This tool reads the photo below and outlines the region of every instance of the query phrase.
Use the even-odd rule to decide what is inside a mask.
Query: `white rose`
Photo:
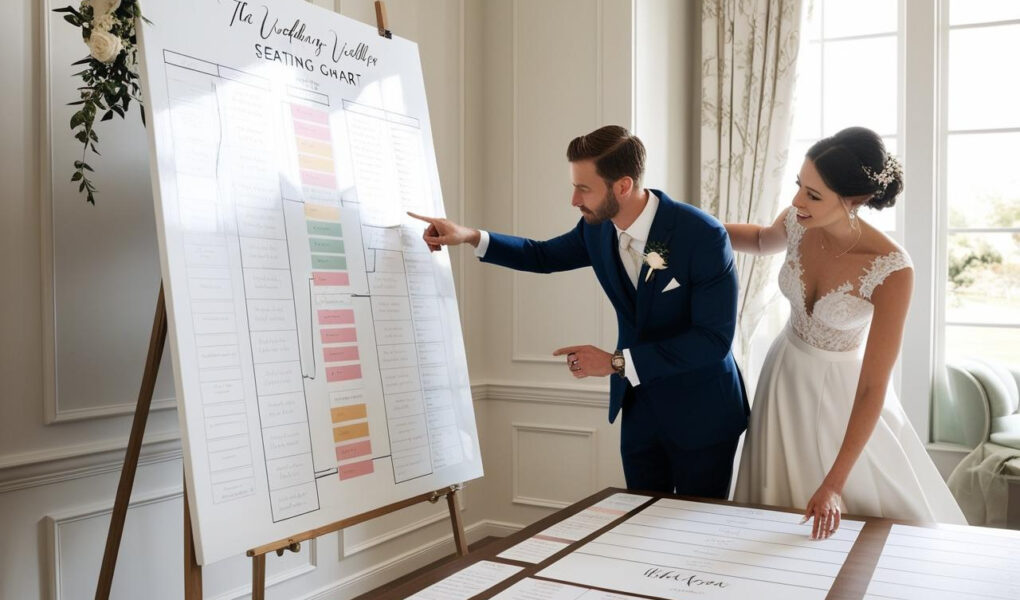
[[[646,261],[650,268],[654,270],[660,270],[665,268],[666,263],[662,256],[658,252],[649,252],[646,256]]]
[[[89,37],[88,44],[92,57],[104,63],[109,63],[115,60],[123,48],[122,42],[120,38],[105,31],[93,31]]]
[[[112,14],[104,14],[93,18],[93,31],[109,32],[113,27],[116,21]]]
[[[94,10],[95,15],[109,14],[117,10],[121,4],[121,0],[91,0]]]

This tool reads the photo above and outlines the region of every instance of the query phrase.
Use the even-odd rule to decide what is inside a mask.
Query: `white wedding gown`
[[[876,258],[855,284],[849,281],[817,300],[812,315],[806,312],[799,245],[805,231],[790,209],[785,221],[788,237],[787,255],[779,275],[780,289],[792,305],[789,323],[770,348],[759,379],[740,463],[734,500],[804,509],[836,458],[846,430],[861,369],[864,342],[873,312],[870,295],[891,273],[909,266],[909,258],[900,251]],[[893,390],[888,390],[879,421],[844,485],[842,510],[847,513],[919,521],[966,524],[964,516],[910,424]]]

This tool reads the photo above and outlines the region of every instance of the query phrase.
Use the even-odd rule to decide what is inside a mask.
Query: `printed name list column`
[[[319,509],[319,503],[312,462],[311,444],[296,316],[286,224],[274,151],[276,145],[272,127],[267,127],[275,113],[266,80],[220,66],[220,74],[230,80],[219,85],[220,108],[224,123],[224,151],[229,167],[230,196],[237,208],[238,242],[252,353],[252,358],[272,516],[275,522]],[[249,227],[254,215],[263,227]]]
[[[222,504],[252,496],[256,487],[241,361],[240,337],[236,306],[238,289],[232,281],[229,258],[230,236],[223,226],[223,215],[228,212],[227,201],[220,196],[217,181],[217,155],[221,141],[216,97],[217,65],[168,52],[165,56],[172,139],[175,150],[177,198],[183,232],[184,265],[187,277],[189,306],[191,316],[208,462],[208,479],[213,503]]]

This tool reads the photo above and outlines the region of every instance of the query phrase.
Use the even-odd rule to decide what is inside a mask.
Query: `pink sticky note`
[[[316,186],[325,188],[336,189],[336,180],[334,174],[330,173],[325,173],[318,171],[314,171],[306,169],[300,169],[302,184]]]
[[[358,442],[336,446],[335,450],[337,461],[343,461],[371,454],[371,447],[370,440],[364,440]]]
[[[311,124],[300,121],[294,121],[295,134],[300,137],[304,137],[326,141],[330,141],[331,138],[329,129],[320,125]]]
[[[290,106],[292,115],[295,119],[299,119],[322,125],[328,125],[328,116],[326,112],[301,105],[294,104]]]
[[[374,472],[374,466],[371,460],[359,462],[339,466],[339,478],[343,480],[365,475],[370,474]]]
[[[355,322],[355,314],[353,309],[339,309],[337,310],[318,310],[318,319],[320,324],[325,325],[352,324]]]
[[[349,277],[347,272],[313,272],[313,281],[316,286],[347,286],[350,284]]]
[[[358,360],[359,358],[358,346],[344,346],[342,347],[327,347],[323,349],[324,358],[326,363],[346,362]]]
[[[342,343],[348,343],[357,341],[356,329],[352,327],[344,328],[321,329],[321,336],[323,344]]]
[[[345,381],[362,378],[362,374],[360,365],[350,365],[348,366],[327,367],[326,370],[327,381],[330,382]]]

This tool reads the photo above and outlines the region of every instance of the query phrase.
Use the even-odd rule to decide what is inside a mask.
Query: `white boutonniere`
[[[644,255],[644,262],[648,267],[645,278],[646,283],[651,279],[655,271],[665,269],[668,265],[666,259],[668,255],[668,250],[663,243],[649,243],[646,247],[646,251]]]

